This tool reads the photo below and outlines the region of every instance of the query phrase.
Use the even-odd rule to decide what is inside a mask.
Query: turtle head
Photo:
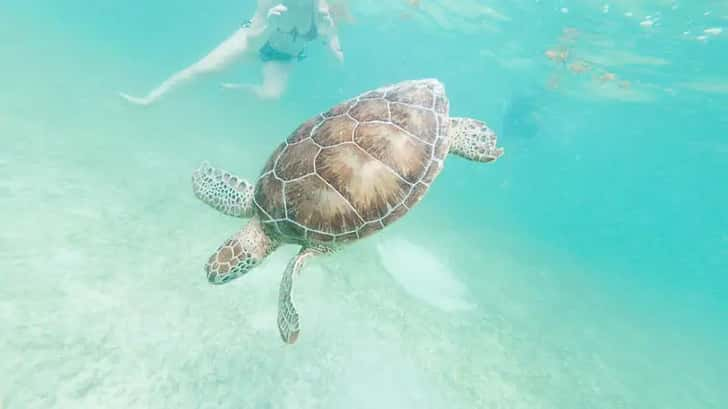
[[[257,215],[241,230],[221,245],[209,259],[205,267],[205,270],[209,283],[219,285],[227,283],[244,275],[264,260],[276,247],[273,241],[265,232]]]

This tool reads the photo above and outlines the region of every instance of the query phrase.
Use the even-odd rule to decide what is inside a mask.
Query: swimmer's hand
[[[130,102],[137,105],[147,106],[147,105],[151,104],[152,100],[149,98],[144,98],[134,97],[124,93],[119,93],[120,96]]]
[[[329,44],[329,48],[340,63],[343,63],[344,59],[344,55],[338,37],[334,36],[330,41]]]
[[[280,16],[280,15],[288,10],[287,7],[282,4],[279,4],[275,6],[268,10],[267,17],[269,19],[273,16]]]
[[[340,63],[343,63],[344,61],[344,56],[343,51],[339,50],[333,50],[333,52],[335,56]]]

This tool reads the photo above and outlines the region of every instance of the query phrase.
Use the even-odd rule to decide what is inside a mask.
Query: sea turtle
[[[313,117],[298,127],[270,156],[255,185],[222,169],[214,168],[206,161],[192,174],[193,191],[199,199],[226,215],[251,219],[242,229],[221,245],[209,259],[204,269],[211,284],[224,284],[247,273],[282,244],[301,245],[301,250],[287,265],[280,284],[277,322],[282,340],[292,345],[299,337],[299,316],[292,299],[293,284],[306,259],[318,255],[331,253],[352,242],[369,236],[398,220],[420,201],[442,169],[448,153],[479,162],[495,162],[504,152],[496,146],[496,135],[482,122],[474,119],[449,117],[449,103],[443,84],[434,78],[400,82],[363,93]]]

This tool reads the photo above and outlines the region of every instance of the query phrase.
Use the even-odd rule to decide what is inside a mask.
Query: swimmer
[[[607,82],[613,81],[617,79],[617,78],[616,74],[610,72],[606,72],[599,77],[599,79],[601,82],[603,84]]]
[[[544,55],[549,59],[558,63],[565,63],[569,56],[569,52],[568,49],[550,49],[545,51]]]
[[[586,63],[582,61],[577,61],[569,65],[569,69],[573,72],[577,74],[580,74],[585,72],[589,70],[590,66]]]
[[[262,63],[263,84],[222,84],[227,89],[244,89],[252,92],[261,99],[275,99],[281,96],[285,90],[293,62],[304,59],[304,49],[306,44],[317,39],[323,39],[339,62],[343,62],[344,57],[339,40],[336,25],[331,15],[327,0],[258,0],[258,7],[252,19],[240,28],[203,58],[190,66],[174,74],[150,92],[145,97],[136,97],[123,93],[119,94],[130,102],[140,105],[149,105],[170,91],[202,75],[218,72],[239,61]]]

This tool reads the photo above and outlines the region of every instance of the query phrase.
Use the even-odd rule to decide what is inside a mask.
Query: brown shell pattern
[[[400,82],[364,93],[308,120],[295,130],[276,150],[266,164],[256,186],[254,198],[262,220],[269,231],[280,236],[281,240],[294,243],[343,243],[366,237],[399,219],[421,199],[441,170],[448,148],[449,105],[443,84],[433,79]]]

